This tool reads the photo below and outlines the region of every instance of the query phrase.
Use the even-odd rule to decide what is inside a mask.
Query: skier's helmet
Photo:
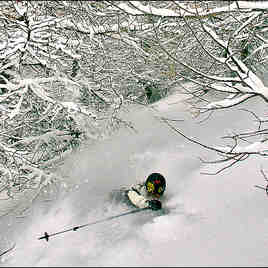
[[[166,187],[166,182],[164,176],[159,173],[153,173],[149,175],[145,183],[146,189],[149,193],[154,194],[163,195],[164,192]]]

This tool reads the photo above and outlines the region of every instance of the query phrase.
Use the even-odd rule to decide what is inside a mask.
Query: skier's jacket
[[[153,196],[147,192],[146,188],[145,183],[136,183],[138,184],[133,184],[127,192],[127,195],[129,199],[133,205],[139,208],[145,208],[150,207],[150,201],[157,198],[154,196]]]

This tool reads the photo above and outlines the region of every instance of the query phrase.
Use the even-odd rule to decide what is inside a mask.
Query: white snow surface
[[[254,157],[215,176],[201,174],[202,171],[212,170],[213,166],[206,166],[199,161],[198,156],[213,160],[215,156],[181,137],[159,121],[158,116],[168,118],[185,120],[172,123],[187,135],[198,138],[206,144],[221,143],[219,137],[230,128],[242,129],[254,125],[246,112],[234,110],[216,112],[211,119],[200,124],[192,118],[185,105],[181,101],[182,95],[176,94],[152,105],[152,109],[135,107],[123,115],[125,119],[132,121],[138,133],[123,129],[111,138],[72,155],[59,172],[67,177],[65,183],[72,183],[77,186],[70,192],[51,202],[41,202],[33,207],[29,216],[22,218],[2,218],[1,229],[1,250],[12,243],[16,243],[15,249],[1,258],[2,267],[56,267],[67,266],[71,267],[134,266],[151,267],[206,266],[266,266],[268,262],[267,248],[268,244],[268,200],[264,190],[258,189],[254,185],[266,186],[260,168],[265,159]],[[111,191],[146,178],[151,172],[160,172],[167,178],[167,187],[163,203],[164,213],[145,211],[98,224],[52,237],[49,242],[38,239],[46,230],[49,234],[108,217],[130,210],[125,204],[108,199]],[[253,107],[260,112],[264,110],[264,105],[260,100],[250,101],[245,108]]]

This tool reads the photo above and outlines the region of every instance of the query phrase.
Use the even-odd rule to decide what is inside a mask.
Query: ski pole
[[[13,246],[4,251],[5,252],[0,253],[0,257],[9,252],[15,248],[16,244],[13,245]]]
[[[49,234],[46,232],[44,232],[44,236],[42,236],[38,238],[39,240],[44,239],[47,241],[50,239],[48,238],[54,236],[67,232],[72,231],[76,231],[79,229],[89,226],[99,223],[107,221],[120,217],[131,214],[143,211],[149,208],[147,207],[145,208],[137,209],[123,213],[116,215],[108,217],[104,219],[89,223],[78,226],[61,231],[55,233]]]

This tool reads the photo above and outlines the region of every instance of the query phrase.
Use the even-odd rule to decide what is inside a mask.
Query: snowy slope
[[[264,192],[253,186],[257,184],[265,186],[265,182],[259,171],[262,159],[255,158],[215,176],[201,175],[200,172],[210,168],[201,164],[197,156],[211,158],[212,155],[179,136],[158,120],[156,116],[161,116],[185,120],[174,124],[190,136],[198,137],[207,144],[219,141],[222,129],[241,128],[252,123],[245,112],[237,111],[222,112],[214,115],[213,119],[200,125],[192,119],[185,106],[179,102],[181,95],[174,95],[153,105],[153,109],[135,108],[123,117],[132,121],[138,133],[127,130],[121,130],[112,138],[72,156],[62,168],[60,172],[69,178],[67,182],[75,184],[74,190],[54,201],[52,207],[39,204],[33,210],[31,216],[17,220],[14,229],[7,227],[4,237],[8,234],[16,243],[16,248],[2,259],[2,266],[10,267],[17,266],[118,266],[267,266],[268,258],[266,253],[268,238],[266,228],[268,221],[267,213],[268,201]],[[162,215],[148,211],[130,215],[83,229],[54,237],[48,242],[36,239],[46,231],[51,233],[121,213],[129,209],[125,205],[111,201],[109,194],[112,190],[144,178],[151,172],[160,172],[167,177],[166,197],[163,206],[170,212]],[[264,104],[250,102],[247,106],[254,105],[261,111]]]

